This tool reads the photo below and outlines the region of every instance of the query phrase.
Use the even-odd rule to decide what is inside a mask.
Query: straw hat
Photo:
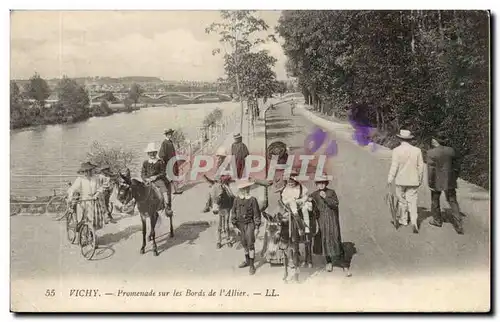
[[[146,153],[153,152],[158,152],[158,148],[156,147],[155,143],[149,143],[145,150]]]
[[[234,134],[233,137],[235,139],[243,138],[242,137],[240,133],[236,133],[238,134]]]
[[[225,147],[222,146],[218,148],[216,152],[216,156],[227,156],[227,153]]]
[[[414,137],[409,130],[400,130],[400,133],[396,135],[398,137],[402,139],[410,139],[414,138]]]
[[[237,188],[240,189],[244,189],[244,188],[252,186],[254,183],[247,180],[240,180],[237,184]]]
[[[99,169],[100,172],[107,171],[111,170],[110,169],[110,166],[108,165],[103,165],[105,166],[101,166]]]
[[[174,133],[174,130],[170,128],[171,129],[166,129],[164,132],[165,135]]]
[[[328,184],[330,181],[331,180],[324,175],[319,175],[321,176],[316,177],[314,181],[316,183],[321,183],[323,182]]]
[[[79,174],[87,171],[95,169],[97,166],[89,162],[83,162],[85,163],[81,163],[80,169],[76,172],[79,173]]]

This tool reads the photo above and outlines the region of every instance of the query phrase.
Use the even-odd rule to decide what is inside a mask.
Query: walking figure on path
[[[401,139],[401,144],[393,150],[391,166],[388,176],[387,186],[389,187],[394,180],[396,186],[395,189],[399,204],[399,225],[408,226],[408,214],[409,212],[413,229],[413,233],[418,233],[418,225],[417,221],[418,217],[417,207],[418,189],[422,183],[424,167],[422,153],[420,149],[410,144],[410,140],[414,138],[410,131],[406,130],[401,130],[397,137]]]
[[[240,179],[243,177],[245,164],[245,158],[249,155],[249,151],[247,147],[242,141],[242,137],[240,133],[234,135],[234,142],[232,145],[231,149],[231,153],[235,160],[237,171],[237,178]]]
[[[442,226],[443,220],[440,207],[440,196],[443,191],[452,210],[453,220],[453,224],[458,234],[463,234],[462,220],[459,207],[456,196],[457,180],[459,176],[460,166],[456,151],[453,148],[443,145],[446,141],[446,137],[442,134],[438,134],[430,140],[433,148],[428,151],[427,156],[428,178],[428,185],[431,191],[431,209],[433,217],[429,224],[439,227]]]
[[[234,200],[233,206],[231,212],[232,215],[231,220],[232,224],[239,232],[241,239],[241,244],[244,250],[245,261],[240,264],[239,268],[249,267],[249,274],[254,275],[256,270],[254,265],[255,255],[255,241],[258,234],[261,223],[261,212],[256,198],[250,195],[250,188],[254,183],[247,181],[242,181],[238,183],[239,194]]]

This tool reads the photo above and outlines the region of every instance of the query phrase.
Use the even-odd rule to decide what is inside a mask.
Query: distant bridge
[[[153,99],[159,99],[171,97],[178,97],[185,98],[191,100],[196,100],[205,97],[220,97],[228,99],[232,99],[231,95],[224,92],[219,92],[213,91],[211,92],[145,92],[141,93],[141,96],[146,97]],[[126,92],[112,92],[113,96],[119,100],[123,100],[128,97],[129,94]],[[108,95],[106,92],[102,92],[98,93],[92,93],[89,98],[93,100],[104,98]]]

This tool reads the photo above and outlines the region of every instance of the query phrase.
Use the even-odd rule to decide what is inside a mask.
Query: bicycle
[[[65,214],[67,219],[66,223],[67,237],[71,244],[74,244],[78,236],[78,244],[80,247],[82,256],[88,260],[92,259],[98,246],[97,240],[96,229],[93,224],[98,218],[102,218],[102,210],[99,202],[94,199],[83,199],[79,200],[77,199],[70,202],[67,213]],[[94,209],[94,213],[91,221],[86,214],[82,216],[82,218],[78,223],[76,209],[77,203],[90,202],[92,205],[91,209]]]
[[[55,214],[56,219],[54,220],[59,221],[66,217],[67,213],[68,206],[67,195],[65,192],[57,194],[54,191],[54,196],[51,197],[47,203],[45,207],[45,210],[46,214],[51,213]],[[67,185],[69,188],[71,185],[70,181]]]

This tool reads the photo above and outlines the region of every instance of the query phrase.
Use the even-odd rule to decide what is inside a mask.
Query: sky
[[[219,11],[13,11],[11,17],[11,79],[28,79],[36,72],[44,78],[56,78],[66,75],[70,77],[105,76],[113,77],[134,76],[148,76],[159,77],[166,80],[190,80],[213,81],[224,74],[222,55],[212,56],[212,49],[220,47],[217,34],[205,34],[205,28],[215,21],[220,21]],[[286,79],[285,56],[279,43],[269,43],[262,46],[278,59],[275,68],[278,79]],[[256,14],[265,20],[273,33],[280,15],[280,11],[258,11]]]

